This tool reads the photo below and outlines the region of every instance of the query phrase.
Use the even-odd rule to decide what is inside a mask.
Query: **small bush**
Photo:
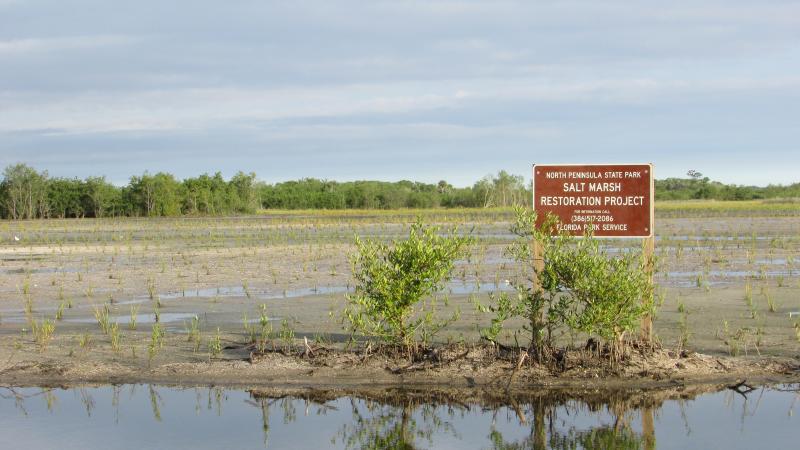
[[[435,316],[435,300],[431,296],[443,288],[452,271],[455,260],[463,255],[470,238],[457,235],[455,229],[446,235],[439,235],[439,227],[424,225],[418,220],[411,228],[408,239],[393,242],[389,245],[371,240],[362,240],[356,237],[357,252],[351,258],[352,269],[356,285],[354,293],[347,296],[348,304],[344,312],[344,320],[349,331],[379,338],[389,344],[400,345],[408,349],[415,347],[417,335],[428,339],[453,319],[440,319]]]
[[[573,332],[580,332],[599,337],[611,345],[613,355],[619,355],[625,334],[638,329],[641,319],[653,311],[653,288],[646,264],[640,252],[624,252],[618,256],[610,256],[590,233],[580,238],[562,234],[552,237],[550,231],[556,221],[549,217],[541,226],[536,227],[536,212],[518,208],[512,230],[520,238],[506,250],[530,275],[522,280],[513,282],[517,297],[501,296],[502,301],[483,309],[493,311],[496,316],[490,328],[484,330],[484,337],[493,340],[499,334],[503,320],[515,316],[524,317],[528,323],[526,328],[530,333],[530,349],[535,357],[542,358],[553,345],[552,334],[554,329],[565,326]],[[533,269],[533,245],[541,245],[541,253],[544,261],[543,268],[536,273]],[[536,277],[539,281],[539,288],[533,288]]]

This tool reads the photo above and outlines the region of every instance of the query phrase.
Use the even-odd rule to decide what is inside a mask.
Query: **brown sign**
[[[653,177],[652,164],[595,164],[565,165],[537,164],[533,167],[533,203],[540,225],[548,213],[555,215],[559,221],[556,231],[582,236],[590,226],[594,228],[594,235],[600,237],[632,237],[643,238],[652,236],[653,212]]]

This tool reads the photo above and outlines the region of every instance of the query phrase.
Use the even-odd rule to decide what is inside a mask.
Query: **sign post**
[[[652,164],[534,164],[533,169],[533,208],[538,213],[537,226],[541,225],[547,215],[552,213],[558,220],[553,232],[581,236],[591,227],[594,236],[604,238],[634,238],[643,239],[643,255],[646,268],[652,284],[654,247],[654,181]],[[641,322],[641,337],[646,342],[650,342],[652,334],[652,319],[648,315]],[[534,245],[534,264],[542,263],[540,250]]]

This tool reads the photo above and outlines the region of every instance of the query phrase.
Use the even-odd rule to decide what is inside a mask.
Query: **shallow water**
[[[239,448],[384,448],[391,445],[406,448],[663,448],[796,448],[798,421],[793,412],[799,402],[797,392],[780,391],[797,389],[799,385],[760,388],[744,396],[729,390],[707,394],[691,399],[661,400],[618,392],[608,399],[577,400],[564,397],[564,393],[509,400],[509,404],[478,405],[451,400],[421,401],[425,393],[397,391],[378,400],[355,396],[338,397],[316,391],[298,393],[305,399],[277,392],[264,396],[237,389],[160,387],[152,385],[126,385],[64,389],[0,388],[0,448],[118,449],[125,448],[181,448],[204,449]],[[653,417],[653,434],[643,431],[642,418]],[[647,405],[649,409],[638,409],[638,405]]]
[[[224,286],[212,288],[194,289],[177,292],[162,293],[157,296],[162,300],[174,300],[182,298],[209,298],[248,297],[258,300],[272,300],[351,293],[355,291],[353,287],[344,285],[319,285],[321,286],[290,289],[277,292],[252,288],[245,290],[244,286]],[[497,291],[509,291],[514,289],[507,283],[502,281],[499,285],[492,283],[483,283],[453,281],[447,284],[443,293],[456,294],[486,293]],[[141,297],[134,299],[115,302],[120,305],[145,302],[150,301],[149,297]]]

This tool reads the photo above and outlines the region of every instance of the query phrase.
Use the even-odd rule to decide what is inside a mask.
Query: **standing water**
[[[121,449],[191,448],[196,449],[253,448],[295,449],[346,448],[477,448],[500,449],[537,448],[656,448],[663,449],[704,448],[797,448],[799,423],[793,413],[798,399],[798,384],[759,388],[745,395],[731,390],[689,395],[678,391],[650,394],[617,392],[601,396],[571,398],[560,392],[487,400],[477,389],[466,393],[470,399],[460,401],[452,394],[448,397],[427,392],[390,389],[371,394],[344,395],[319,391],[251,391],[217,388],[181,388],[150,385],[123,385],[69,388],[22,388],[0,387],[0,448]]]

